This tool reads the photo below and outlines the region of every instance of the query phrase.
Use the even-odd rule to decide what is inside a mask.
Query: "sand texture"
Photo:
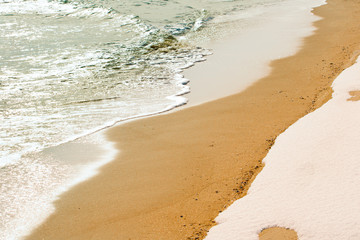
[[[268,228],[261,231],[259,235],[259,240],[297,240],[298,238],[297,234],[294,230],[285,228],[277,227],[270,227],[272,228]]]
[[[270,226],[279,226],[294,229],[302,240],[332,239],[341,240],[351,240],[360,239],[360,190],[359,186],[360,178],[360,164],[359,160],[360,150],[359,126],[360,118],[360,101],[347,101],[351,91],[360,89],[360,64],[359,59],[356,64],[343,71],[335,80],[332,87],[334,91],[333,98],[320,108],[302,118],[280,135],[264,160],[265,166],[250,187],[247,196],[235,202],[215,219],[219,224],[210,230],[205,240],[232,240],[236,239],[257,240],[259,231]]]
[[[270,75],[260,80],[239,94],[169,114],[133,121],[111,129],[108,133],[108,138],[115,142],[121,151],[116,160],[102,167],[98,175],[66,192],[55,202],[56,212],[49,217],[47,221],[36,229],[27,239],[143,239],[182,239],[202,239],[213,224],[215,217],[235,200],[245,195],[251,182],[263,167],[262,162],[278,135],[300,118],[324,104],[332,95],[331,83],[340,72],[355,62],[356,50],[360,49],[360,29],[358,25],[360,21],[360,2],[356,0],[329,0],[327,5],[316,9],[315,13],[324,19],[315,23],[317,29],[314,35],[305,39],[303,48],[294,56],[272,62],[272,70]]]

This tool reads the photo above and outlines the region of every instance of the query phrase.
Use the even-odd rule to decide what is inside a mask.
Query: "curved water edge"
[[[181,69],[204,59],[208,51],[190,45],[184,41],[180,41],[171,33],[152,25],[133,15],[125,15],[113,9],[87,4],[64,4],[39,0],[35,1],[0,2],[1,6],[0,16],[2,23],[0,43],[1,66],[0,77],[2,95],[0,105],[2,125],[0,133],[2,140],[0,159],[1,165],[18,160],[22,154],[41,150],[67,140],[76,135],[83,135],[103,124],[135,115],[158,111],[173,103],[166,97],[183,91],[184,86],[178,83],[176,73]],[[188,13],[194,19],[193,13]]]
[[[195,63],[203,60],[210,52],[202,48],[186,47],[196,43],[201,45],[210,41],[203,36],[215,35],[210,39],[222,40],[217,34],[221,33],[231,36],[234,25],[238,27],[240,33],[243,27],[250,28],[258,24],[262,24],[266,18],[264,10],[277,5],[279,1],[264,1],[265,4],[260,4],[255,8],[244,7],[243,11],[229,11],[212,19],[205,10],[199,12],[200,17],[196,18],[192,23],[170,24],[164,25],[156,16],[146,15],[148,19],[142,19],[132,16],[126,18],[125,27],[132,27],[136,24],[141,24],[140,29],[144,30],[146,41],[142,38],[129,48],[124,47],[115,41],[106,43],[108,53],[114,54],[113,47],[128,56],[127,60],[111,58],[104,54],[94,62],[94,56],[99,56],[98,52],[94,51],[87,54],[77,53],[73,66],[66,66],[66,60],[70,56],[65,50],[56,61],[39,56],[35,61],[44,60],[48,65],[57,64],[67,75],[67,79],[56,69],[51,69],[47,72],[37,72],[43,80],[59,75],[63,77],[59,81],[66,86],[65,90],[71,92],[74,86],[72,81],[74,74],[81,79],[89,79],[97,80],[103,77],[107,79],[114,76],[114,72],[126,72],[122,85],[129,87],[130,91],[122,89],[124,94],[134,95],[133,91],[139,82],[126,82],[126,77],[134,76],[141,72],[150,72],[155,69],[155,74],[161,74],[155,79],[164,81],[160,84],[164,88],[154,88],[150,95],[163,90],[163,95],[159,96],[160,102],[153,102],[148,105],[142,99],[137,105],[147,110],[140,114],[130,113],[130,117],[111,117],[107,119],[103,113],[123,106],[115,103],[123,96],[109,94],[99,98],[93,91],[88,91],[89,98],[78,98],[73,93],[68,96],[59,96],[68,100],[62,104],[74,108],[92,110],[99,115],[99,125],[77,134],[71,133],[69,137],[53,144],[40,151],[44,146],[32,149],[28,153],[6,162],[1,169],[1,182],[0,209],[1,229],[0,239],[17,239],[26,234],[45,219],[49,214],[55,210],[51,203],[62,193],[76,184],[89,178],[97,173],[97,169],[113,159],[117,151],[104,137],[104,129],[114,125],[139,118],[163,113],[185,104],[187,100],[183,95],[189,92],[188,80],[183,77],[181,72]],[[117,12],[109,7],[102,8],[96,7],[80,9],[67,4],[60,4],[64,16],[56,16],[62,18],[69,16],[81,19],[92,17],[113,21]],[[58,9],[51,4],[59,4],[53,1],[46,11],[28,15],[37,18],[39,14],[54,14]],[[171,54],[171,50],[179,56],[178,62],[174,61],[172,67],[156,69],[152,66],[161,66],[166,62],[171,62],[174,58]],[[148,23],[156,25],[163,25],[175,38],[152,27],[148,28]],[[147,77],[138,80],[151,88],[155,84],[154,77]],[[307,3],[306,11],[317,4],[302,0],[297,2],[299,5]],[[88,69],[94,69],[98,63],[100,68],[96,75],[89,74]],[[26,14],[40,8],[32,8],[28,9],[21,6],[22,11]],[[148,56],[149,63],[144,68],[143,55]],[[88,113],[78,112],[73,117],[80,118]],[[308,16],[303,16],[309,26],[313,20],[308,21]],[[54,132],[63,130],[64,125],[60,125]],[[248,21],[253,18],[257,21],[244,24],[244,20]],[[311,34],[312,29],[308,28],[303,34]],[[42,101],[51,104],[47,95]],[[28,79],[32,77],[31,73],[23,73]],[[173,88],[169,90],[169,75]],[[8,68],[2,72],[12,73]],[[22,86],[18,85],[17,91],[21,91]],[[35,220],[31,217],[35,215],[40,217]],[[84,89],[89,89],[89,85],[85,84]],[[229,29],[221,30],[226,25]],[[75,74],[74,69],[81,69]],[[48,87],[53,84],[48,80]],[[178,46],[184,44],[185,49]],[[95,105],[102,102],[101,107]],[[47,0],[40,3],[48,4]],[[129,108],[136,105],[128,104]],[[206,88],[206,81],[202,88]],[[261,71],[263,76],[266,71]],[[280,1],[285,4],[288,1]],[[61,112],[65,108],[59,108]]]

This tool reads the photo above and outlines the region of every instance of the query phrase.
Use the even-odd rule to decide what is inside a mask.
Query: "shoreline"
[[[193,98],[200,95],[205,96],[207,101],[213,100],[239,92],[245,86],[267,74],[264,68],[268,68],[269,61],[279,58],[279,54],[291,55],[301,43],[301,39],[311,34],[313,30],[312,23],[316,18],[310,13],[310,9],[325,0],[316,0],[310,3],[303,0],[296,0],[291,2],[287,1],[273,6],[260,7],[257,12],[247,12],[251,17],[245,22],[251,29],[242,29],[239,25],[245,24],[236,17],[243,17],[241,14],[226,18],[216,18],[204,31],[219,32],[224,34],[221,41],[200,41],[195,44],[207,49],[211,49],[215,55],[210,55],[205,64],[197,63],[192,67],[181,68],[174,78],[178,84],[182,86],[183,91],[167,97],[167,99],[173,99],[176,103],[157,112],[132,117],[116,121],[111,121],[83,135],[75,136],[54,147],[47,148],[40,152],[37,159],[47,159],[52,162],[58,163],[57,168],[67,169],[67,176],[65,171],[46,178],[50,182],[56,182],[57,186],[53,188],[57,191],[52,192],[46,191],[46,194],[34,194],[44,199],[36,202],[45,202],[41,209],[34,212],[30,210],[20,211],[23,213],[12,218],[5,218],[8,226],[18,219],[22,219],[18,225],[22,226],[23,231],[15,231],[10,227],[4,227],[2,238],[13,238],[12,236],[25,235],[29,233],[43,222],[54,210],[53,201],[57,199],[62,193],[67,191],[80,182],[85,181],[98,173],[99,168],[114,159],[110,154],[100,153],[114,143],[109,141],[98,141],[97,134],[103,140],[106,130],[112,126],[116,126],[127,122],[158,115],[166,114],[196,105],[200,105],[202,102]],[[27,215],[41,215],[37,221],[29,223]],[[190,94],[183,95],[189,91],[189,85],[183,86],[188,81],[182,74],[192,80],[190,84],[193,90]],[[249,53],[257,52],[257,56],[252,55],[251,61],[260,60],[254,64],[249,63]],[[217,83],[216,93],[208,91],[211,84],[213,88]],[[289,39],[285,33],[298,29]],[[256,45],[249,44],[251,39],[259,39]],[[236,67],[251,65],[246,71]],[[280,22],[278,17],[289,19],[286,23]],[[189,99],[189,103],[178,108],[171,109],[182,104]],[[27,205],[19,203],[22,209],[28,209]],[[216,75],[221,77],[221,81],[215,78],[208,79]],[[114,146],[108,153],[118,151]],[[236,31],[226,34],[227,30],[231,29]],[[216,22],[222,22],[221,27],[217,26]],[[203,68],[206,74],[190,75],[196,73],[204,73]],[[214,59],[213,67],[208,67]],[[282,47],[281,52],[278,48],[280,44]],[[294,8],[301,5],[302,9]],[[259,76],[251,78],[252,74]],[[233,23],[234,17],[238,20]],[[58,174],[63,176],[55,178]],[[46,186],[44,179],[42,183]],[[266,24],[263,19],[267,19]]]
[[[110,239],[120,233],[114,231],[120,229],[122,235],[116,238],[126,239],[134,234],[141,234],[134,239],[156,239],[161,238],[182,239],[176,233],[191,237],[204,236],[219,211],[234,200],[245,194],[251,180],[262,167],[261,161],[271,146],[275,137],[300,117],[322,105],[331,95],[330,83],[341,70],[352,63],[349,56],[340,48],[327,56],[326,63],[314,60],[309,65],[324,64],[323,83],[317,83],[315,92],[312,86],[304,87],[296,83],[303,92],[309,91],[309,97],[294,90],[290,83],[285,83],[280,81],[269,83],[265,80],[271,79],[271,75],[261,80],[242,93],[199,106],[152,118],[138,120],[112,129],[109,136],[121,143],[121,161],[116,161],[101,168],[101,174],[75,187],[64,195],[55,204],[58,210],[28,239],[38,239],[42,237],[52,239],[61,239],[68,238],[67,234],[82,238],[92,236],[104,236]],[[260,118],[264,110],[271,120],[269,124],[252,123],[254,118],[242,116],[244,111]],[[293,61],[292,65],[297,64],[296,56],[274,61],[272,65],[274,69],[287,59]],[[132,189],[127,189],[127,184],[114,184],[115,179],[132,181],[135,176],[137,182],[132,182]],[[284,102],[290,106],[273,107],[274,113],[268,112],[263,104],[277,105]],[[253,137],[251,130],[259,131],[259,128],[265,128],[266,134]],[[119,187],[123,187],[121,192],[129,192],[131,203],[123,196],[118,195]],[[252,143],[246,143],[237,135],[242,134],[250,139]],[[145,157],[152,159],[152,166],[147,162],[136,163]],[[125,167],[132,169],[126,177],[120,170]],[[351,45],[347,51],[351,54],[358,46]],[[154,188],[160,182],[165,182],[169,186]],[[331,48],[338,48],[339,38],[337,42],[331,42]],[[273,70],[273,79],[283,75]],[[273,83],[284,88],[269,89]],[[253,158],[251,162],[239,162],[240,159]],[[73,222],[72,226],[66,225],[68,216]],[[53,223],[61,229],[57,231],[52,228]],[[272,113],[282,119],[271,119]],[[175,144],[166,139],[179,139]],[[124,210],[118,206],[132,205]],[[102,209],[101,206],[110,207],[110,211]],[[243,129],[243,125],[250,126],[250,130]],[[151,175],[146,176],[141,174],[150,171]],[[336,4],[341,4],[341,0],[333,0]],[[139,148],[146,152],[142,157]],[[167,225],[170,218],[173,222],[171,226]],[[315,76],[318,69],[311,69]],[[313,84],[308,78],[304,83]],[[241,174],[233,168],[242,169]],[[120,140],[118,130],[124,138]],[[155,226],[157,231],[149,233]],[[208,166],[210,161],[216,167]],[[223,162],[216,161],[221,156]],[[105,196],[103,190],[111,195]],[[74,229],[65,230],[67,226]],[[359,43],[353,40],[350,44]],[[292,117],[285,116],[290,112]],[[114,202],[113,197],[120,200]],[[265,119],[255,119],[261,122]],[[162,129],[165,123],[167,129]],[[141,166],[136,170],[136,164]],[[99,216],[101,212],[106,216]],[[298,112],[292,110],[296,107]],[[236,134],[231,132],[236,129]],[[202,119],[196,119],[200,115]],[[253,95],[254,90],[257,95]],[[223,177],[224,172],[227,177]]]
[[[239,236],[243,239],[252,240],[261,239],[299,239],[309,240],[322,239],[335,239],[340,240],[359,239],[360,233],[359,225],[360,221],[359,207],[360,191],[358,185],[360,178],[360,165],[358,160],[360,143],[358,122],[360,121],[360,99],[352,100],[352,92],[360,90],[360,58],[358,57],[355,63],[343,71],[335,80],[331,86],[334,92],[332,98],[320,108],[303,117],[278,136],[274,145],[263,160],[265,167],[252,184],[246,197],[236,201],[215,219],[219,224],[211,229],[205,240],[234,240]],[[270,234],[278,237],[269,237]]]
[[[309,2],[301,0],[295,1],[285,1],[269,8],[266,12],[256,16],[251,21],[251,28],[234,27],[233,34],[224,38],[220,41],[213,41],[204,47],[214,50],[214,55],[207,56],[207,60],[198,64],[194,67],[187,69],[184,73],[185,78],[191,80],[190,84],[191,92],[185,95],[189,100],[185,107],[190,107],[216,100],[239,93],[247,88],[259,80],[270,74],[271,70],[270,63],[275,60],[291,56],[297,53],[302,46],[303,39],[313,34],[315,29],[312,23],[319,19],[310,11],[314,8],[326,4],[325,1],[320,0]]]

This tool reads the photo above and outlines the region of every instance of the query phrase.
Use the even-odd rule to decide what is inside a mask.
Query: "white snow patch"
[[[298,234],[299,240],[322,239],[351,240],[360,239],[360,105],[360,101],[347,101],[350,96],[349,91],[360,90],[360,64],[359,59],[356,64],[342,72],[333,84],[334,93],[332,99],[317,110],[300,119],[276,139],[276,142],[263,161],[266,165],[252,184],[247,196],[234,202],[228,209],[219,215],[216,220],[219,224],[211,229],[205,240],[235,240],[242,239],[247,240],[258,239],[258,234],[265,228],[276,226],[294,229]]]

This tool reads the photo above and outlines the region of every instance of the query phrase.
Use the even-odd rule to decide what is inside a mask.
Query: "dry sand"
[[[265,156],[272,145],[276,137],[299,118],[319,107],[331,97],[331,83],[340,72],[354,62],[357,50],[360,49],[360,3],[356,0],[328,0],[328,4],[316,9],[315,13],[324,19],[315,23],[318,29],[314,35],[305,39],[303,49],[294,56],[272,62],[272,72],[269,76],[260,80],[243,92],[223,99],[164,115],[133,121],[110,130],[108,134],[110,139],[117,142],[118,147],[121,151],[116,160],[101,168],[100,174],[65,193],[55,202],[56,212],[26,239],[201,239],[212,225],[217,214],[235,200],[245,195],[251,182],[262,167],[261,161]]]

